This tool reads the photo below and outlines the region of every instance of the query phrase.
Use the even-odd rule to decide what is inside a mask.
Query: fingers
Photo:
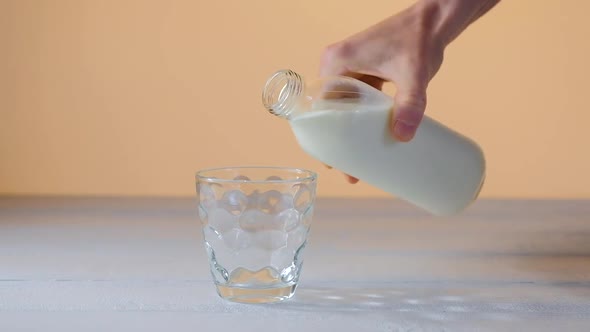
[[[391,125],[391,132],[394,138],[400,141],[405,142],[409,141],[414,137],[418,127],[423,117],[426,105],[426,89],[411,89],[405,90],[400,87],[400,88],[395,96],[393,115]]]
[[[327,76],[338,75],[351,77],[364,82],[380,90],[382,89],[385,80],[379,76],[377,71],[372,70],[364,65],[360,64],[356,56],[359,47],[354,43],[348,41],[329,45],[324,51],[321,58],[320,69],[320,76]]]
[[[359,182],[359,179],[354,177],[347,174],[344,174],[345,177],[348,183],[349,182],[351,184],[355,184]],[[329,169],[333,169],[333,167],[329,165],[325,164],[324,165],[325,167]]]
[[[320,76],[342,75],[348,72],[343,57],[346,55],[341,44],[332,44],[325,49],[321,57],[320,64]]]

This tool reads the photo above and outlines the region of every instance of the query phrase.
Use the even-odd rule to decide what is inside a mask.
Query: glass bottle
[[[435,215],[451,215],[463,210],[477,198],[485,179],[485,157],[479,146],[472,140],[425,115],[413,139],[408,142],[398,142],[389,134],[389,124],[393,108],[393,98],[358,79],[342,76],[323,77],[306,84],[302,76],[290,70],[282,70],[273,74],[267,81],[262,94],[263,104],[269,112],[288,121],[299,144],[306,153],[320,161],[395,196],[413,204]]]

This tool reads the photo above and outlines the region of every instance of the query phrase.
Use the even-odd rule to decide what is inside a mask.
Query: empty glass
[[[252,303],[261,303],[281,301],[293,297],[300,275],[303,261],[302,257],[312,219],[316,189],[316,173],[307,170],[275,167],[237,167],[204,170],[197,172],[196,179],[199,204],[199,216],[202,223],[206,249],[209,257],[211,271],[219,296],[230,301]]]

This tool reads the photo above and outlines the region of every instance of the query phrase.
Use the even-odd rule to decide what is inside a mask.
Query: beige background
[[[206,167],[241,164],[287,165],[317,169],[321,175],[320,194],[341,196],[384,195],[379,191],[363,184],[348,186],[337,172],[328,171],[298,148],[286,122],[267,114],[260,104],[260,93],[266,77],[279,68],[289,67],[312,79],[316,74],[321,48],[404,8],[412,1],[374,0],[343,3],[335,0],[312,1],[240,0],[211,1],[47,0],[0,0],[0,193],[17,194],[166,195],[193,195],[193,171]],[[587,1],[557,1],[516,0],[504,2],[470,28],[446,51],[446,61],[430,88],[428,114],[480,142],[488,159],[488,179],[482,195],[490,197],[590,197],[590,120],[588,82],[590,51]]]

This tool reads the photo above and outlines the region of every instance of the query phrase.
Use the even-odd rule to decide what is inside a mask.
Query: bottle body
[[[422,208],[435,215],[451,215],[461,211],[477,198],[485,177],[485,159],[482,151],[477,144],[468,138],[446,127],[432,118],[425,116],[414,137],[410,142],[398,142],[389,133],[389,125],[392,114],[393,100],[381,92],[363,83],[354,88],[355,93],[364,95],[351,98],[351,93],[346,93],[347,98],[317,98],[317,94],[311,97],[308,95],[293,105],[288,119],[296,139],[303,150],[316,159],[382,190]],[[342,86],[338,88],[328,88],[329,91],[337,91],[341,97]],[[322,85],[325,97],[326,84]]]
[[[425,116],[415,136],[410,142],[398,142],[391,137],[388,126],[391,110],[386,108],[370,109],[360,107],[356,110],[343,110],[333,103],[331,108],[302,114],[291,119],[290,124],[299,144],[305,152],[322,162],[407,201],[436,215],[447,215],[459,212],[465,208],[477,197],[485,175],[485,161],[482,151],[474,142],[447,128],[430,118]]]

